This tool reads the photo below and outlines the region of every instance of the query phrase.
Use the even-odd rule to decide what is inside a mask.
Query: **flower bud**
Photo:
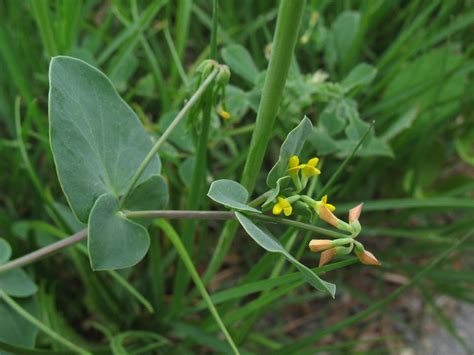
[[[323,239],[321,240],[318,239],[314,239],[309,242],[309,247],[312,252],[319,252],[333,247],[332,242],[332,240],[327,240]]]
[[[354,221],[359,219],[362,210],[363,204],[364,203],[362,203],[357,206],[349,210],[349,218],[348,220],[350,224],[351,223]]]
[[[331,249],[324,250],[321,254],[319,262],[319,267],[321,267],[330,262],[336,254],[336,248],[329,248]]]
[[[366,250],[363,250],[365,251],[359,253],[359,252],[356,251],[356,254],[362,264],[379,266],[381,265],[380,261],[370,252]]]
[[[321,205],[319,209],[319,215],[321,219],[337,228],[338,226],[338,220],[336,216],[324,205]]]
[[[196,71],[202,74],[204,78],[208,76],[216,66],[217,64],[218,63],[214,60],[210,59],[206,59],[199,65]]]
[[[231,74],[228,66],[226,65],[219,65],[219,71],[216,77],[216,83],[219,85],[226,86],[230,78]]]

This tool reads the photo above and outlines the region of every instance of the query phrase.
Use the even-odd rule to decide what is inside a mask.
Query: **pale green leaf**
[[[0,239],[0,265],[4,263],[10,259],[11,255],[11,248],[9,244],[5,239],[1,238]]]
[[[262,205],[263,208],[267,207],[273,201],[277,198],[281,191],[285,189],[285,188],[288,184],[290,182],[291,178],[290,176],[284,176],[280,178],[277,181],[276,187],[270,190],[271,191],[265,202]]]
[[[279,159],[267,176],[267,185],[272,188],[276,187],[278,179],[286,175],[290,157],[294,155],[299,155],[305,142],[311,133],[313,128],[311,121],[306,117],[304,117],[297,127],[292,130],[288,135],[282,145],[280,151]]]
[[[388,141],[397,136],[398,134],[407,129],[410,128],[414,121],[418,117],[419,111],[418,106],[414,106],[414,107],[410,109],[399,117],[394,122],[381,137],[386,141]]]
[[[214,181],[211,185],[207,196],[216,202],[221,204],[229,208],[237,210],[253,212],[260,213],[258,210],[247,205],[249,195],[247,190],[240,184],[231,180],[223,179]]]
[[[235,73],[243,78],[253,84],[258,76],[259,71],[247,49],[242,46],[237,44],[233,44],[226,47],[221,50],[221,54],[223,59],[226,64],[230,67],[231,71]]]
[[[8,305],[2,300],[0,300],[0,341],[17,346],[28,348],[34,348],[36,338],[38,331],[36,327],[19,315]],[[27,311],[34,316],[37,316],[38,311],[36,302],[33,297],[22,299],[17,299],[16,302]]]
[[[336,286],[321,279],[309,268],[301,263],[290,254],[281,244],[278,240],[267,231],[265,231],[254,223],[246,216],[236,211],[236,216],[241,225],[252,239],[263,248],[268,251],[279,253],[285,256],[287,260],[294,264],[296,268],[300,271],[307,282],[317,289],[328,293],[333,297],[335,296]]]
[[[98,198],[91,211],[89,220],[88,241],[88,245],[92,268],[95,270],[118,269],[130,267],[138,263],[145,255],[148,250],[150,242],[148,232],[143,226],[124,217],[119,210],[119,202],[117,198],[110,194],[104,194]]]
[[[91,209],[96,199],[103,194],[110,194],[118,197],[124,193],[131,179],[138,167],[152,147],[152,142],[133,111],[120,97],[107,77],[97,69],[82,61],[74,58],[61,56],[52,59],[49,74],[50,82],[49,109],[51,146],[60,183],[74,213],[80,221],[86,223]],[[156,156],[150,163],[138,182],[143,182],[153,175],[160,174],[160,161]]]
[[[37,292],[38,288],[37,286],[26,273],[26,272],[21,269],[14,269],[0,274],[0,287],[4,292],[13,297],[27,297],[31,296]]]
[[[347,76],[342,82],[341,84],[345,91],[347,92],[358,86],[363,86],[369,84],[375,77],[377,73],[377,69],[371,65],[365,63],[361,63],[354,67],[351,71]]]

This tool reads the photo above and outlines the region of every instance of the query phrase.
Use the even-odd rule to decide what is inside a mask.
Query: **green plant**
[[[0,257],[0,350],[15,353],[148,353],[231,352],[271,353],[383,351],[409,345],[391,326],[419,338],[419,324],[398,311],[405,300],[418,297],[467,353],[470,348],[454,325],[454,315],[435,303],[439,293],[464,302],[473,302],[468,257],[472,250],[472,153],[470,149],[472,118],[472,9],[463,1],[440,2],[331,1],[281,1],[280,12],[273,2],[176,1],[48,2],[34,0],[30,2],[3,2],[0,18],[0,126],[0,227],[2,251],[13,249],[12,261]],[[65,115],[57,108],[69,101],[57,94],[82,82],[83,111],[100,118],[98,106],[120,108],[120,116],[106,109],[107,125],[87,130],[73,101],[68,103]],[[50,149],[46,94],[49,83],[55,92],[53,156]],[[351,250],[365,262],[378,263],[360,242],[384,261],[381,268],[360,268]],[[380,322],[388,326],[367,340],[366,325]],[[53,60],[51,83],[45,75],[52,56],[60,56]],[[102,135],[114,149],[101,149]],[[326,297],[338,284],[336,300]],[[351,210],[349,222],[336,218]],[[92,81],[104,89],[95,96]],[[12,335],[13,323],[25,330]],[[277,17],[276,38],[269,46]],[[82,140],[73,127],[87,133]],[[364,214],[360,215],[359,201],[364,201]],[[309,250],[322,253],[317,268],[317,256]],[[128,132],[110,128],[129,126]],[[87,227],[92,236],[86,245]],[[73,117],[75,126],[63,121]]]

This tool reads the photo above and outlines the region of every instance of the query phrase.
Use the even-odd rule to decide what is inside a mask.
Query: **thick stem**
[[[124,203],[135,186],[138,180],[150,162],[154,157],[160,148],[161,146],[176,127],[182,120],[186,115],[191,108],[199,99],[209,86],[216,76],[219,70],[220,69],[216,68],[211,73],[201,85],[181,110],[178,114],[173,121],[163,133],[152,148],[143,161],[137,170],[124,194],[120,201],[122,205]]]
[[[273,129],[293,54],[305,3],[305,0],[281,0],[272,48],[272,54],[269,64],[255,125],[255,129],[252,136],[249,152],[241,179],[241,184],[246,187],[250,194],[252,193],[260,171],[263,160]],[[220,267],[236,233],[237,223],[230,220],[225,226],[221,234],[214,254],[204,276],[206,283],[210,280]]]

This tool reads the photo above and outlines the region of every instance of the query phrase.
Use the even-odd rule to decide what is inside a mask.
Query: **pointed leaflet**
[[[304,117],[300,124],[290,132],[281,147],[280,153],[278,161],[268,174],[267,179],[267,185],[270,187],[275,188],[277,184],[278,179],[286,174],[290,157],[294,155],[299,155],[307,138],[308,138],[312,131],[313,127],[311,121],[306,117]]]
[[[253,212],[260,213],[258,210],[247,205],[248,199],[248,191],[240,184],[231,180],[223,179],[221,180],[217,180],[212,183],[209,190],[208,195],[212,200],[225,206],[229,208],[237,210]]]
[[[136,170],[153,145],[151,141],[135,114],[120,97],[107,77],[97,69],[78,59],[60,56],[52,59],[49,74],[50,82],[49,105],[50,133],[51,146],[59,180],[72,210],[80,221],[86,223],[91,209],[97,198],[106,193],[118,197],[123,194]],[[160,159],[156,156],[148,166],[138,182],[143,182],[151,176],[160,173]]]
[[[267,231],[265,231],[252,222],[249,218],[238,212],[236,212],[236,216],[241,225],[252,239],[264,249],[270,252],[276,252],[285,256],[287,260],[294,264],[302,274],[305,280],[310,284],[317,289],[328,293],[333,297],[335,296],[336,286],[319,278],[313,271],[301,263],[290,254],[281,244],[278,240]]]

